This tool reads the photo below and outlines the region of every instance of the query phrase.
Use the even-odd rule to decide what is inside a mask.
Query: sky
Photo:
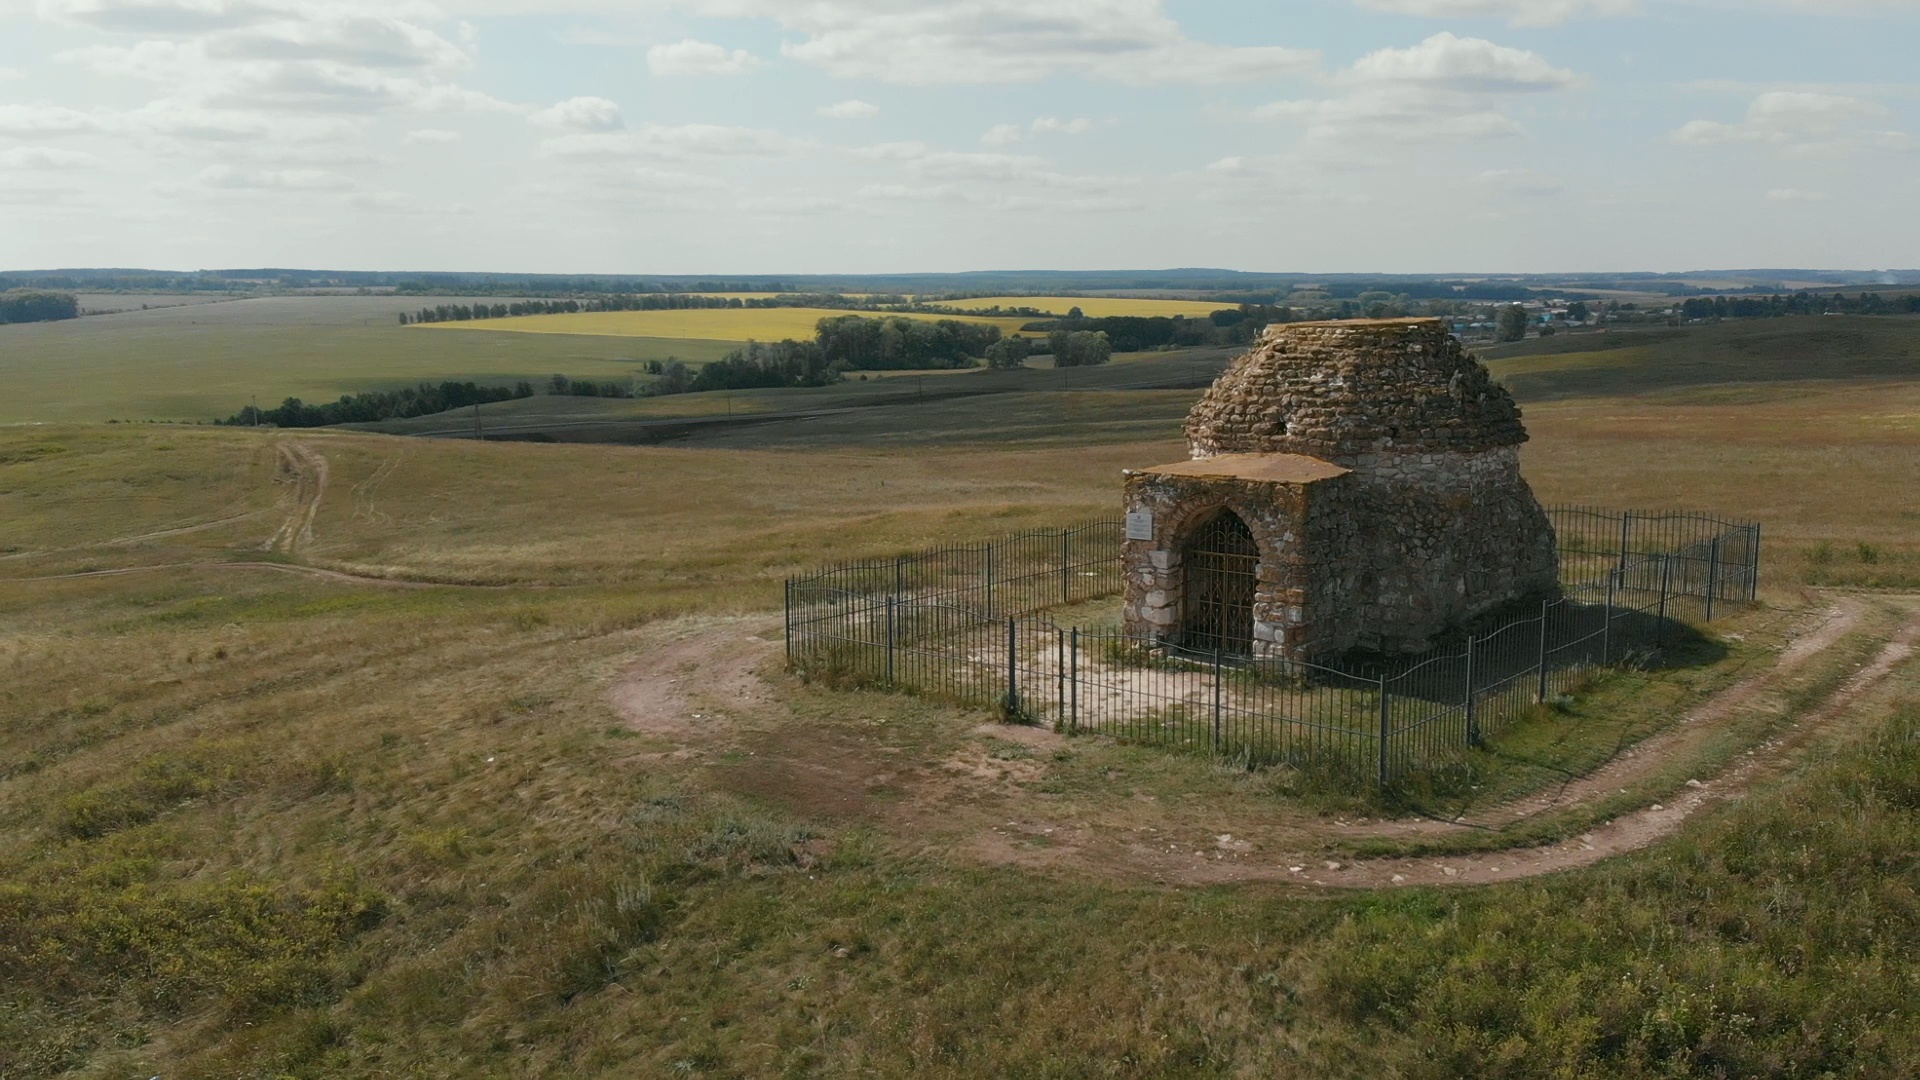
[[[1874,269],[1920,267],[1920,0],[422,0],[0,0],[0,269],[96,266],[712,274],[1215,267],[1274,272],[1557,272],[1779,267]]]

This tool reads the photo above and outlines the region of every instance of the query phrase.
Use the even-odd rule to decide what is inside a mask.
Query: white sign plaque
[[[1151,511],[1137,511],[1127,513],[1125,520],[1125,538],[1130,541],[1150,541],[1154,539],[1154,517]]]

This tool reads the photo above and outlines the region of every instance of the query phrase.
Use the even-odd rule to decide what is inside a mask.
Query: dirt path
[[[1593,773],[1556,788],[1458,821],[1414,819],[1357,825],[1322,821],[1301,823],[1285,831],[1285,847],[1222,833],[1204,845],[1165,842],[1174,830],[1143,829],[1123,838],[1089,823],[1037,820],[1048,812],[1040,805],[978,807],[965,789],[993,786],[1041,767],[1030,761],[934,771],[904,767],[895,751],[861,754],[843,738],[821,731],[819,741],[853,754],[795,754],[791,760],[762,757],[758,770],[817,774],[810,782],[796,776],[792,788],[841,785],[845,804],[858,803],[860,791],[882,784],[910,789],[884,823],[909,834],[917,821],[962,826],[957,849],[981,861],[1187,885],[1259,881],[1294,882],[1306,887],[1355,888],[1481,884],[1534,877],[1582,867],[1643,848],[1677,831],[1696,812],[1719,801],[1736,798],[1786,766],[1793,755],[1911,657],[1920,638],[1920,616],[1911,616],[1877,655],[1779,737],[1753,748],[1720,774],[1691,781],[1677,797],[1619,817],[1565,842],[1449,857],[1400,857],[1335,860],[1296,852],[1313,850],[1314,841],[1348,841],[1370,837],[1420,839],[1509,827],[1528,819],[1601,801],[1652,777],[1680,749],[1757,702],[1858,627],[1870,609],[1864,597],[1842,595],[1789,643],[1772,666],[1711,697],[1670,729],[1630,748]],[[624,675],[612,692],[612,704],[633,727],[681,745],[666,758],[695,758],[736,741],[736,720],[783,711],[777,692],[762,675],[778,651],[778,626],[737,618],[689,626]],[[1065,738],[1043,730],[988,726],[980,733],[1043,751],[1069,746]]]
[[[157,564],[18,578],[0,578],[0,584],[73,580],[122,576],[165,571],[218,571],[237,570],[273,572],[307,577],[340,583],[404,589],[453,588],[538,588],[542,586],[477,585],[458,583],[441,583],[360,575],[303,565],[252,561],[234,562],[198,562]]]
[[[327,488],[329,469],[327,459],[297,439],[277,442],[282,479],[278,482],[291,484],[290,490],[281,501],[287,513],[279,527],[259,548],[263,551],[278,551],[295,554],[310,546],[314,538],[313,525]]]
[[[1703,702],[1666,731],[1625,748],[1596,771],[1570,780],[1556,788],[1453,821],[1422,819],[1350,827],[1341,831],[1342,838],[1433,836],[1473,829],[1503,829],[1546,813],[1598,801],[1642,781],[1660,769],[1702,729],[1723,722],[1754,701],[1763,692],[1832,647],[1859,625],[1869,608],[1861,597],[1843,597],[1819,616],[1811,628],[1794,637],[1770,668],[1750,676]]]

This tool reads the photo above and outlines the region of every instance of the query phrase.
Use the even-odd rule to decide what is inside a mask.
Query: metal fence
[[[786,633],[789,664],[804,676],[840,685],[898,688],[1000,710],[1074,734],[1096,732],[1138,743],[1183,747],[1262,764],[1284,763],[1383,784],[1457,759],[1546,703],[1579,689],[1603,668],[1647,664],[1687,622],[1708,622],[1728,604],[1753,601],[1759,586],[1760,526],[1694,514],[1650,514],[1558,506],[1549,511],[1561,545],[1562,594],[1537,610],[1485,618],[1424,655],[1400,661],[1335,666],[1280,659],[1244,659],[1058,623],[1052,610],[1120,593],[1121,522],[1101,521],[1071,529],[1028,532],[989,544],[935,550],[840,566],[786,584]]]

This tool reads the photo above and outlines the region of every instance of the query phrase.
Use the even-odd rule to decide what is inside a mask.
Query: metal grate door
[[[1194,535],[1183,552],[1184,590],[1181,646],[1187,649],[1238,656],[1252,655],[1253,609],[1259,553],[1249,527],[1232,511],[1222,511]]]

